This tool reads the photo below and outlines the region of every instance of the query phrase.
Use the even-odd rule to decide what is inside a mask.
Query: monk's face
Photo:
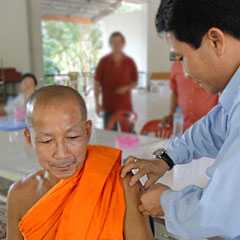
[[[91,133],[91,122],[83,119],[81,112],[79,108],[79,104],[74,101],[67,100],[58,104],[54,104],[47,106],[40,106],[34,110],[33,119],[33,126],[30,132],[32,144],[37,154],[38,160],[41,166],[50,173],[50,174],[58,179],[65,179],[75,174],[83,165],[86,157],[87,147]]]

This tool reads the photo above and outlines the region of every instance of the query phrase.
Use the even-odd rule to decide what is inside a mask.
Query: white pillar
[[[29,42],[28,22],[26,2],[25,0],[8,0],[6,1],[0,1],[0,62],[3,63],[3,67],[13,67],[22,72],[31,71],[30,61]]]
[[[165,39],[160,37],[157,33],[155,25],[155,18],[160,4],[160,0],[149,0],[148,5],[148,69],[150,73],[153,72],[166,72],[170,71],[169,50],[170,48],[167,43]]]
[[[29,35],[29,39],[30,45],[29,43],[30,55],[30,60],[32,72],[36,75],[38,79],[43,79],[43,54],[42,39],[41,16],[41,7],[40,0],[26,0],[27,2],[28,23]]]

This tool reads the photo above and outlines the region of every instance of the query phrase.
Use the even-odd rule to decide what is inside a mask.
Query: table
[[[23,134],[22,132],[0,132],[0,176],[15,181],[17,181],[25,175],[39,168],[34,154],[31,148],[24,143]],[[177,166],[158,181],[168,185],[175,190],[179,190],[190,184],[194,184],[202,187],[206,186],[208,179],[205,173],[206,169],[213,163],[212,159],[205,159],[194,161],[190,164],[183,166]],[[137,136],[139,140],[139,144],[136,146],[129,149],[123,149],[123,160],[130,155],[142,158],[149,159],[152,157],[151,153],[158,148],[166,146],[167,142],[153,137]],[[116,138],[121,134],[116,132],[94,129],[91,140],[91,144],[99,144],[114,147],[116,146]]]
[[[26,128],[26,122],[24,121],[17,121],[12,117],[0,117],[0,131],[7,131],[5,132],[12,131],[19,131],[25,128]]]

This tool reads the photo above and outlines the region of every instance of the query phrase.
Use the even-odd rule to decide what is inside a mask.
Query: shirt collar
[[[230,81],[224,90],[220,98],[220,103],[227,112],[231,109],[231,107],[233,104],[236,98],[235,97],[238,93],[240,90],[240,67],[234,74]]]

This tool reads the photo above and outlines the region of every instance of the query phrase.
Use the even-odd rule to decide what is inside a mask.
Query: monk
[[[148,219],[140,214],[138,209],[140,194],[140,187],[129,187],[129,179],[121,180],[120,175],[121,168],[120,163],[122,151],[102,146],[89,146],[92,125],[91,121],[87,120],[87,112],[85,103],[80,94],[71,88],[60,86],[49,86],[37,90],[30,98],[27,103],[27,117],[28,127],[25,131],[26,142],[31,145],[36,153],[38,161],[42,169],[25,177],[11,187],[8,196],[8,215],[7,240],[41,240],[124,240],[149,240],[153,239]]]

